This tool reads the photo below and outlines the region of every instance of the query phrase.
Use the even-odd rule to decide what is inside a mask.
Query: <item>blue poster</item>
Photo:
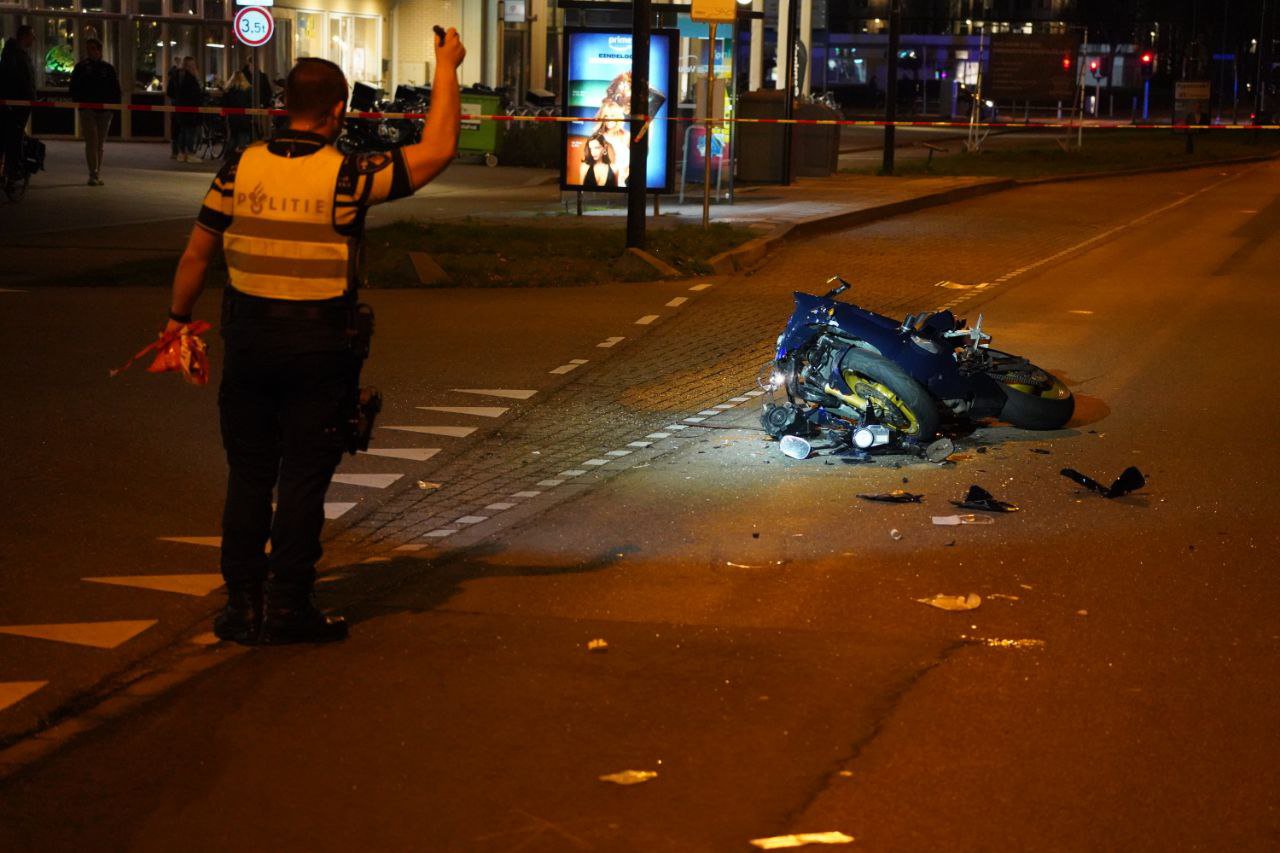
[[[633,38],[628,32],[580,30],[566,33],[566,115],[583,119],[568,123],[562,187],[590,191],[625,190],[630,176],[630,123],[625,120],[631,114],[631,66]],[[648,131],[647,189],[669,190],[669,159],[670,147],[669,96],[672,90],[673,34],[666,32],[650,34],[650,96],[647,114],[653,119]]]

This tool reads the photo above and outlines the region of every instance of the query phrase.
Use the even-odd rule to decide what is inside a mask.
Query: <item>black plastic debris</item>
[[[923,499],[924,495],[910,493],[903,490],[895,490],[891,492],[876,494],[858,494],[857,497],[870,501],[904,504],[907,503],[921,503]]]
[[[1124,470],[1118,478],[1109,486],[1104,486],[1098,481],[1072,468],[1063,468],[1060,473],[1080,485],[1109,499],[1124,496],[1145,486],[1147,480],[1137,467],[1131,466]]]
[[[953,500],[949,501],[956,507],[968,509],[1005,513],[1019,511],[1019,507],[1013,504],[996,499],[990,492],[977,485],[971,485],[964,499],[960,501]]]
[[[1046,449],[1038,448],[1032,448],[1031,451],[1032,453],[1044,455],[1050,455],[1051,451]]]

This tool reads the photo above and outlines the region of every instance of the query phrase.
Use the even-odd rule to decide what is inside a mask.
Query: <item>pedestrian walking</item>
[[[176,105],[178,82],[182,73],[181,60],[175,56],[166,76],[165,81],[165,92],[169,105]],[[168,120],[171,140],[171,159],[178,159],[180,154],[180,135],[178,125],[178,115],[170,112]]]
[[[73,70],[70,85],[70,94],[73,101],[80,103],[117,104],[121,103],[121,89],[115,67],[102,59],[102,43],[94,37],[85,42],[86,58],[80,61]],[[80,107],[78,111],[85,144],[86,162],[89,174],[88,186],[100,186],[104,184],[100,176],[105,144],[116,110]]]
[[[225,164],[212,183],[175,274],[167,333],[189,324],[210,263],[222,248],[231,281],[224,291],[221,330],[226,348],[219,398],[222,437],[229,469],[222,533],[221,566],[229,601],[213,622],[217,637],[244,643],[323,642],[346,637],[346,622],[317,610],[312,600],[326,490],[343,451],[355,441],[352,426],[359,408],[359,376],[372,331],[372,316],[357,303],[365,215],[368,206],[409,196],[442,172],[456,154],[461,115],[457,71],[466,53],[454,29],[438,39],[432,104],[420,142],[385,152],[343,155],[333,145],[342,126],[349,89],[340,67],[324,59],[301,59],[286,78],[287,128],[265,143],[253,144]]]
[[[252,117],[245,115],[228,115],[227,119],[228,133],[228,142],[225,157],[230,158],[237,152],[248,146],[252,141]],[[249,108],[253,105],[251,87],[243,72],[236,72],[227,83],[224,89],[222,105],[231,108]]]
[[[175,105],[185,107],[198,107],[204,104],[204,91],[199,70],[192,55],[183,58],[181,70],[176,77],[173,98]],[[201,118],[199,113],[182,112],[177,114],[179,149],[178,159],[183,162],[191,162],[196,160],[195,152]]]
[[[246,62],[241,71],[249,83],[252,91],[251,98],[253,107],[263,109],[269,109],[273,107],[275,95],[271,82],[267,74],[257,67],[252,56]],[[270,116],[263,115],[256,118],[253,124],[257,131],[256,138],[261,139],[269,136],[271,125]]]
[[[0,99],[35,100],[35,71],[31,53],[35,40],[33,28],[29,25],[20,25],[14,36],[6,41],[0,55]],[[22,172],[22,146],[25,129],[31,112],[30,107],[0,106],[0,148],[4,156],[4,182],[10,187],[20,179]]]

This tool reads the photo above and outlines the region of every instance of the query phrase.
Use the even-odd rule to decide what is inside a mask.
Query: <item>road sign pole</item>
[[[649,107],[650,44],[651,16],[650,0],[634,0],[632,28],[632,81],[630,135],[630,167],[627,182],[628,202],[626,246],[643,249],[646,243],[646,207],[648,132],[651,128],[645,124]],[[658,132],[666,132],[665,127]]]
[[[887,175],[893,175],[895,164],[896,127],[898,80],[898,56],[900,44],[901,13],[900,0],[891,0],[889,15],[889,30],[887,65],[885,120],[883,139],[882,172]]]
[[[709,228],[710,180],[712,145],[712,117],[714,112],[713,101],[715,73],[715,59],[717,24],[713,20],[709,25],[709,60],[706,84],[704,127],[704,175],[702,225],[704,229]]]

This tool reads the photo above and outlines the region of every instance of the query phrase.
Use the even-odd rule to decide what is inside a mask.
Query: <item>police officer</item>
[[[461,114],[457,70],[466,53],[455,29],[437,39],[433,98],[421,141],[386,153],[343,155],[332,146],[342,125],[349,88],[340,67],[321,59],[301,59],[288,74],[286,89],[287,128],[229,160],[213,181],[174,277],[167,333],[189,322],[210,262],[222,248],[231,279],[224,296],[222,321],[225,355],[219,401],[222,436],[229,467],[221,561],[229,601],[213,622],[217,637],[244,643],[322,642],[346,637],[346,622],[318,611],[311,599],[320,546],[324,496],[347,440],[347,424],[354,410],[362,355],[353,343],[364,219],[368,206],[409,196],[443,171],[456,153]]]

